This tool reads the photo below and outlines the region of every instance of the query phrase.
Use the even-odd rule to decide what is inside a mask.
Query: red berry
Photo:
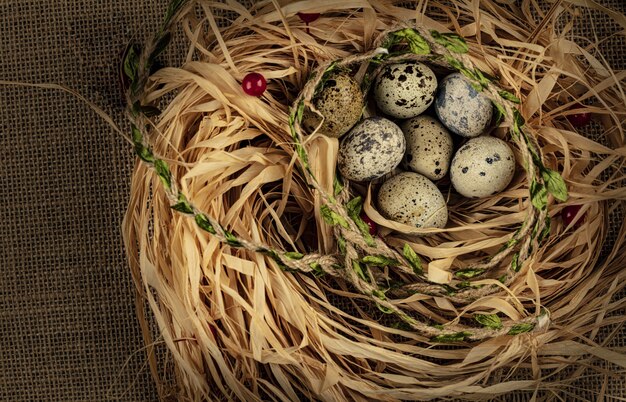
[[[584,222],[586,213],[584,214],[577,219],[576,218],[578,214],[582,207],[582,205],[570,205],[562,209],[561,216],[563,221],[566,226],[568,226],[574,222],[574,228],[578,227]]]
[[[580,112],[582,113],[578,113],[572,114],[567,116],[567,118],[573,126],[578,128],[583,127],[590,123],[592,118],[591,113],[587,112]],[[575,108],[582,108],[585,106],[581,105],[580,105]]]
[[[376,235],[378,231],[378,227],[376,223],[369,218],[365,213],[361,213],[360,216],[363,221],[367,224],[369,228],[369,232],[372,236]]]
[[[267,83],[265,78],[261,74],[257,73],[248,73],[244,78],[242,82],[242,88],[245,93],[252,96],[261,96],[265,91],[267,87]]]
[[[321,14],[319,13],[304,13],[298,12],[297,14],[300,19],[308,25],[309,23],[314,21],[318,19],[319,18]]]

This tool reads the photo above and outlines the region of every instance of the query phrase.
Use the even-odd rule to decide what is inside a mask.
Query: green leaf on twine
[[[207,216],[203,214],[198,214],[196,215],[195,216],[195,220],[198,226],[202,229],[210,233],[211,234],[216,234],[216,232],[213,226],[210,222]]]
[[[140,130],[133,124],[131,127],[132,140],[134,144],[138,144],[137,143],[141,144],[143,140],[143,136]]]
[[[477,92],[481,92],[488,85],[483,83],[480,76],[474,71],[468,69],[464,66],[462,62],[458,60],[448,56],[445,57],[450,66],[462,73],[465,77],[469,79],[469,83],[472,88]]]
[[[470,84],[475,91],[477,92],[481,92],[483,90],[483,86],[480,83],[472,81],[471,80]]]
[[[545,239],[550,236],[551,220],[550,216],[546,216],[545,220],[545,224],[544,227],[539,235],[538,239],[537,239],[539,243],[542,243],[544,239]]]
[[[391,309],[383,306],[378,303],[376,303],[376,305],[379,310],[385,314],[392,314],[395,312]]]
[[[565,202],[568,198],[568,192],[566,184],[563,178],[559,173],[548,168],[544,168],[541,172],[542,177],[546,185],[547,191],[555,197],[558,201]]]
[[[178,192],[178,200],[176,204],[170,207],[173,209],[184,214],[192,214],[194,213],[193,209],[185,196],[182,192]]]
[[[143,137],[141,132],[135,125],[131,125],[131,134],[135,152],[142,161],[149,163],[155,163],[155,158],[152,152],[148,147],[143,145]]]
[[[139,53],[138,49],[135,45],[131,45],[128,49],[124,59],[123,65],[123,69],[125,74],[131,81],[135,81],[137,75],[138,67]]]
[[[495,122],[496,126],[498,126],[506,115],[506,111],[504,107],[500,104],[496,102],[492,101],[493,106],[496,108]]]
[[[497,314],[474,314],[474,319],[479,323],[485,327],[492,329],[499,329],[503,327],[502,322],[500,318]]]
[[[345,255],[346,253],[346,239],[341,236],[340,235],[337,239],[337,243],[340,254]]]
[[[514,118],[514,122],[516,126],[520,128],[524,126],[525,124],[526,123],[524,118],[519,111],[520,110],[514,109],[513,114]]]
[[[155,162],[155,158],[151,150],[147,147],[146,147],[141,143],[135,143],[134,147],[135,151],[139,158],[145,162],[149,163],[153,163]]]
[[[430,45],[428,43],[415,29],[410,28],[407,28],[397,31],[392,34],[394,37],[404,39],[407,43],[411,52],[417,55],[426,55],[431,53]]]
[[[490,83],[496,79],[478,68],[473,71],[478,79],[479,82],[483,88],[487,88]]]
[[[374,256],[369,255],[362,258],[361,262],[366,264],[378,266],[397,266],[401,263],[397,260],[380,255]]]
[[[511,263],[511,269],[515,272],[519,272],[519,271],[521,267],[519,264],[519,253],[515,253],[513,256]]]
[[[441,284],[440,286],[444,289],[445,289],[447,295],[450,296],[451,296],[455,295],[458,289],[454,288],[454,287],[447,284]]]
[[[304,254],[297,252],[285,252],[284,255],[286,258],[294,260],[299,260],[303,258],[304,256]]]
[[[547,206],[548,199],[547,198],[547,191],[545,187],[542,183],[532,180],[530,187],[530,191],[531,201],[534,206],[539,210],[544,210]]]
[[[341,177],[338,175],[336,175],[333,182],[333,188],[334,196],[338,196],[340,194],[344,187]]]
[[[514,237],[510,239],[505,243],[505,247],[508,248],[515,246],[519,241],[520,240]]]
[[[449,65],[457,70],[470,80],[471,86],[478,92],[482,91],[482,86],[475,81],[481,81],[474,71],[467,69],[461,61],[449,56],[444,56]]]
[[[321,266],[322,265],[317,262],[313,262],[309,264],[309,266],[313,271],[314,276],[317,277],[323,276],[325,274],[321,267]]]
[[[445,343],[454,342],[462,342],[468,337],[472,335],[470,332],[462,331],[463,332],[458,332],[451,334],[447,334],[439,335],[435,336],[430,339],[431,342]]]
[[[523,333],[529,332],[533,330],[535,326],[535,323],[524,323],[520,324],[517,324],[512,327],[511,328],[508,333],[508,335],[517,335]]]
[[[522,131],[521,130],[525,123],[525,120],[521,114],[516,108],[513,112],[513,131],[517,139],[518,138],[519,138],[522,133]]]
[[[470,279],[480,275],[484,273],[486,271],[483,269],[466,268],[455,272],[455,276],[461,279]]]
[[[468,281],[463,281],[457,284],[457,289],[459,290],[471,287],[471,288],[475,289],[479,289],[485,286],[483,285],[472,285],[472,282]]]
[[[333,211],[326,205],[322,205],[320,210],[322,217],[326,223],[333,226],[338,224],[343,227],[347,229],[349,228],[349,224],[344,218]]]
[[[296,111],[296,117],[295,115],[296,120],[298,123],[302,122],[305,105],[304,101],[300,101],[300,102]]]
[[[159,177],[166,188],[169,189],[171,188],[172,181],[171,173],[169,167],[165,161],[159,159],[154,162],[155,169]]]
[[[403,249],[403,256],[404,256],[416,275],[422,275],[423,273],[422,265],[420,257],[414,251],[406,242]]]
[[[430,32],[436,42],[441,45],[445,47],[450,51],[456,53],[466,53],[470,50],[464,38],[454,33],[441,33],[435,30],[431,30]]]
[[[372,292],[372,295],[382,300],[387,300],[387,298],[384,292],[378,289],[377,289]]]
[[[373,296],[379,299],[384,301],[388,299],[387,298],[384,292],[380,290],[377,289],[372,292]],[[376,303],[377,308],[382,312],[386,314],[392,314],[395,312],[391,309],[383,306],[378,303]]]
[[[376,243],[373,238],[369,231],[369,226],[364,222],[360,216],[362,208],[362,198],[359,196],[350,201],[346,204],[346,208],[349,216],[355,223],[359,229],[367,245],[371,247],[375,247]]]
[[[306,167],[308,166],[308,157],[304,148],[300,143],[296,143],[296,151],[302,164]]]
[[[352,268],[361,279],[366,281],[369,279],[368,278],[362,267],[358,261],[352,261]]]
[[[502,252],[516,245],[519,241],[520,240],[515,237],[514,237],[510,239],[498,250],[498,253]]]
[[[505,90],[502,90],[498,92],[499,94],[502,98],[517,104],[521,103],[521,100],[516,96],[510,92],[509,92]]]
[[[289,116],[288,125],[289,123],[290,130],[292,137],[297,144],[299,142],[296,130],[295,129],[295,116],[297,111],[295,111],[291,110]]]
[[[223,228],[222,229],[228,245],[232,246],[233,247],[241,247],[242,245],[241,243],[234,234],[227,230]],[[280,261],[280,258],[276,254],[276,258]]]
[[[499,282],[504,284],[506,282],[507,276],[508,275],[504,274],[498,278],[498,280]]]
[[[362,207],[362,198],[363,197],[359,196],[349,201],[346,205],[346,209],[350,217],[357,216],[360,214]]]
[[[531,239],[535,239],[537,235],[538,230],[540,222],[538,220],[533,227],[531,234]]]
[[[276,251],[274,250],[264,248],[260,248],[256,250],[257,252],[262,253],[270,257],[283,269],[287,268],[287,267],[282,261],[280,257]]]
[[[449,56],[445,56],[446,61],[449,65],[455,69],[460,71],[464,69],[466,69],[465,68],[462,62],[454,58]]]

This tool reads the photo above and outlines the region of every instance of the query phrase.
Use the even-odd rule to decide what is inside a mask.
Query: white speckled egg
[[[441,83],[438,90],[435,101],[435,109],[440,121],[451,131],[461,136],[470,138],[479,136],[485,131],[491,122],[493,111],[493,107],[490,100],[484,95],[476,91],[471,85],[470,81],[460,73],[453,73],[444,78]]]
[[[355,181],[370,181],[389,173],[400,164],[406,148],[404,135],[399,127],[389,120],[379,117],[371,117],[360,122],[345,136],[340,145],[338,156],[338,167],[343,177]]]
[[[436,180],[440,179],[446,175],[448,171],[453,152],[453,141],[447,129],[436,119],[426,115],[423,115],[404,121],[401,127],[407,143],[406,149],[405,160],[406,166],[411,170],[421,174],[432,180]]]
[[[381,187],[378,194],[377,202],[381,214],[388,219],[405,224],[421,228],[444,228],[448,219],[448,212],[445,198],[435,184],[424,176],[413,172],[403,172],[387,180]]]
[[[316,96],[313,100],[315,107],[324,117],[324,121],[319,130],[319,132],[330,137],[338,138],[345,134],[347,131],[357,123],[361,116],[364,105],[362,92],[358,83],[348,75],[342,74],[333,75],[333,76],[326,81],[322,90]],[[313,132],[321,122],[321,118],[316,114],[306,108],[303,118],[302,125],[309,133]]]
[[[450,172],[451,182],[457,192],[466,197],[479,198],[497,194],[506,188],[514,176],[516,163],[513,151],[506,142],[494,137],[482,136],[470,140],[457,151],[452,161]]]
[[[414,117],[422,113],[432,104],[437,86],[437,78],[431,69],[425,65],[417,62],[406,62],[384,66],[377,78],[374,87],[374,95],[378,108],[384,113],[390,116],[403,119]]]

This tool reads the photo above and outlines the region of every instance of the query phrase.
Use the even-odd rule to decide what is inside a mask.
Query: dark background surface
[[[133,163],[132,149],[88,107],[70,95],[60,91],[0,86],[0,240],[0,400],[95,401],[109,399],[131,401],[157,400],[156,390],[148,370],[143,367],[146,358],[134,307],[134,291],[124,252],[120,228],[129,193],[129,179]],[[165,1],[82,1],[0,0],[0,79],[33,82],[58,83],[75,89],[100,105],[119,122],[123,122],[121,98],[117,70],[120,54],[130,40],[155,30],[165,11]]]
[[[127,201],[133,158],[130,147],[88,107],[68,94],[52,90],[0,86],[0,279],[0,400],[93,401],[100,400],[151,401],[157,399],[156,389],[145,364],[144,346],[134,308],[134,290],[124,253],[120,227]],[[157,27],[165,9],[165,1],[77,0],[0,0],[0,79],[33,82],[59,83],[75,89],[100,105],[122,125],[123,117],[117,69],[121,53],[129,41],[143,38]],[[624,39],[621,35],[605,43],[607,59],[617,68],[624,68]],[[595,28],[609,33],[618,28],[599,19]],[[626,7],[624,0],[603,1],[623,11]],[[590,24],[579,28],[582,35],[591,36],[592,28]]]

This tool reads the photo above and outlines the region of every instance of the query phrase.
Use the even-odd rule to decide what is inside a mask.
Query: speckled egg
[[[421,174],[432,180],[439,180],[447,174],[452,156],[453,152],[453,141],[447,129],[436,119],[426,115],[422,115],[405,121],[401,126],[407,143],[405,157],[405,164],[408,169]]]
[[[315,107],[324,117],[324,121],[318,132],[331,137],[338,138],[345,134],[347,131],[357,123],[361,116],[364,105],[362,92],[358,83],[348,75],[342,74],[336,74],[326,81],[323,88],[317,96],[312,100]],[[307,109],[304,114],[302,124],[305,129],[310,133],[314,131],[321,122],[320,116]]]
[[[513,151],[506,142],[494,137],[482,136],[470,140],[457,151],[452,161],[450,172],[451,182],[456,191],[465,197],[480,198],[496,194],[504,190],[509,184],[514,176],[516,163]]]
[[[390,116],[403,119],[414,117],[422,113],[432,104],[437,86],[437,78],[431,69],[425,65],[417,62],[406,62],[384,66],[377,78],[374,85],[374,95],[378,108],[384,113]]]
[[[388,219],[405,224],[421,228],[444,228],[448,219],[448,212],[445,198],[435,184],[424,176],[413,172],[403,172],[387,180],[381,187],[378,194],[377,202],[381,214]]]
[[[363,120],[352,129],[343,139],[340,145],[338,156],[338,167],[343,177],[355,181],[370,181],[389,173],[399,165],[405,152],[405,138],[400,128],[394,123],[384,118],[378,117],[372,117]]]
[[[441,81],[435,101],[435,109],[440,121],[451,131],[461,136],[470,138],[479,136],[485,131],[491,122],[493,111],[493,107],[490,100],[484,95],[476,91],[472,86],[468,79],[460,73],[454,73],[447,76]]]

